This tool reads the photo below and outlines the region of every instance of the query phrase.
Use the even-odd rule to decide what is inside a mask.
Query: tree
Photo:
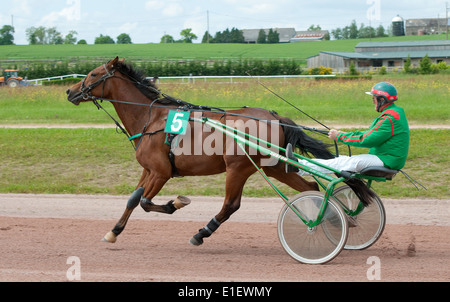
[[[76,35],[78,34],[77,32],[72,30],[73,31],[71,31],[66,35],[64,40],[64,44],[76,44],[77,40]]]
[[[381,25],[380,24],[378,28],[377,26],[376,33],[376,37],[385,37],[388,35],[385,32],[385,30],[383,26]]]
[[[161,38],[160,44],[161,43],[174,43],[174,39],[173,36],[167,34],[165,35]]]
[[[259,33],[258,34],[257,42],[258,44],[262,44],[266,43],[266,39],[267,39],[265,32],[263,29],[260,29]]]
[[[213,39],[213,37],[208,33],[210,32],[206,31],[202,39],[202,43],[212,43]]]
[[[46,28],[41,26],[42,27],[34,28],[36,27],[31,27],[26,29],[26,35],[30,45],[42,45],[46,44]]]
[[[420,59],[419,66],[419,73],[424,74],[428,74],[432,73],[432,69],[431,66],[432,64],[430,59],[427,53],[425,56],[421,61]]]
[[[333,36],[336,40],[340,40],[343,39],[342,30],[341,28],[337,28],[331,31],[331,32]]]
[[[318,31],[322,30],[320,25],[314,26],[316,25],[312,25],[306,30],[309,31]]]
[[[87,44],[87,41],[84,39],[80,39],[82,40],[79,40],[77,44],[82,45],[82,44],[85,45]]]
[[[346,27],[348,31],[348,38],[350,39],[354,39],[358,38],[358,28],[355,20],[353,20],[351,24],[351,25]]]
[[[26,29],[26,34],[30,45],[48,45],[63,44],[64,40],[60,32],[54,27],[50,28],[46,28],[41,26],[37,28],[33,27]]]
[[[230,33],[231,39],[230,38],[230,43],[245,43],[245,39],[242,31],[238,29],[233,27]]]
[[[115,44],[114,40],[109,36],[108,35],[104,36],[101,33],[100,36],[96,38],[94,44]]]
[[[13,27],[9,25],[5,25],[4,27],[0,29],[0,45],[13,45],[14,43],[14,38],[13,33],[15,32],[14,27]]]
[[[198,38],[193,32],[192,34],[192,29],[190,28],[186,28],[188,29],[183,29],[180,33],[180,35],[184,38],[181,40],[185,43],[191,43]]]
[[[361,25],[357,35],[358,38],[373,38],[376,36],[376,32],[374,28],[370,26],[366,27],[362,22]]]
[[[408,57],[404,63],[404,72],[406,73],[410,73],[411,71],[411,58],[409,54]]]
[[[60,32],[57,31],[56,27],[54,27],[46,29],[46,37],[47,43],[44,44],[56,45],[65,43]]]
[[[279,43],[279,33],[276,31],[272,31],[274,30],[270,29],[267,37],[267,43],[273,43],[271,44],[278,43]]]
[[[131,38],[128,34],[124,33],[120,34],[117,38],[117,44],[132,44]]]

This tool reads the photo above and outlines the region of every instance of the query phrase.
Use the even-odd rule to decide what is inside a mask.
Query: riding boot
[[[289,142],[286,147],[286,152],[285,156],[291,160],[297,162],[297,158],[293,155],[293,149],[291,144]],[[286,168],[286,173],[299,172],[299,168],[292,165],[288,163],[286,163],[285,170]]]

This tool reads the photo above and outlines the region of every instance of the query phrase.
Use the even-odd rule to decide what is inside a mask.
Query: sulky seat
[[[363,175],[378,177],[383,177],[390,180],[399,172],[399,170],[395,170],[384,167],[378,166],[374,166],[372,167],[368,167],[360,171],[359,173]]]

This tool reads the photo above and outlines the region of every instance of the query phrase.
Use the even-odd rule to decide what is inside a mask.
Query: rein
[[[106,73],[95,82],[87,86],[85,84],[86,78],[82,81],[80,89],[83,100],[92,100],[92,101],[98,110],[102,110],[112,119],[116,126],[117,131],[125,134],[135,150],[137,150],[144,136],[148,135],[150,136],[158,133],[164,131],[164,128],[153,132],[144,132],[150,122],[151,110],[153,107],[162,108],[169,108],[178,109],[182,107],[187,110],[199,112],[212,112],[212,110],[216,110],[221,114],[248,118],[269,123],[272,123],[272,121],[241,114],[227,112],[226,109],[250,108],[246,106],[240,107],[214,107],[194,105],[189,103],[172,97],[161,92],[155,88],[144,84],[134,79],[129,79],[115,75],[116,70],[112,69],[108,71],[105,63],[103,66],[106,72]],[[116,77],[120,79],[128,81],[136,85],[144,86],[160,96],[151,102],[151,104],[145,104],[133,102],[128,102],[117,100],[108,99],[103,97],[106,80],[113,77]],[[132,136],[126,130],[107,110],[102,107],[98,101],[102,102],[105,101],[112,103],[119,103],[124,104],[149,107],[149,118],[143,128],[142,132]],[[305,126],[299,125],[294,126],[282,123],[277,123],[283,127],[300,128],[309,131],[316,132],[325,135],[329,134],[327,130],[321,130]],[[101,97],[99,98],[92,95],[91,91],[100,84],[102,84],[102,90]],[[178,105],[172,107],[165,105],[157,105],[155,103],[163,99],[168,100]],[[133,139],[141,138],[137,144],[133,144]]]

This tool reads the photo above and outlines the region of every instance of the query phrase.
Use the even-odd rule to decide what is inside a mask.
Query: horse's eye
[[[98,75],[95,73],[91,73],[91,77],[96,77]]]

